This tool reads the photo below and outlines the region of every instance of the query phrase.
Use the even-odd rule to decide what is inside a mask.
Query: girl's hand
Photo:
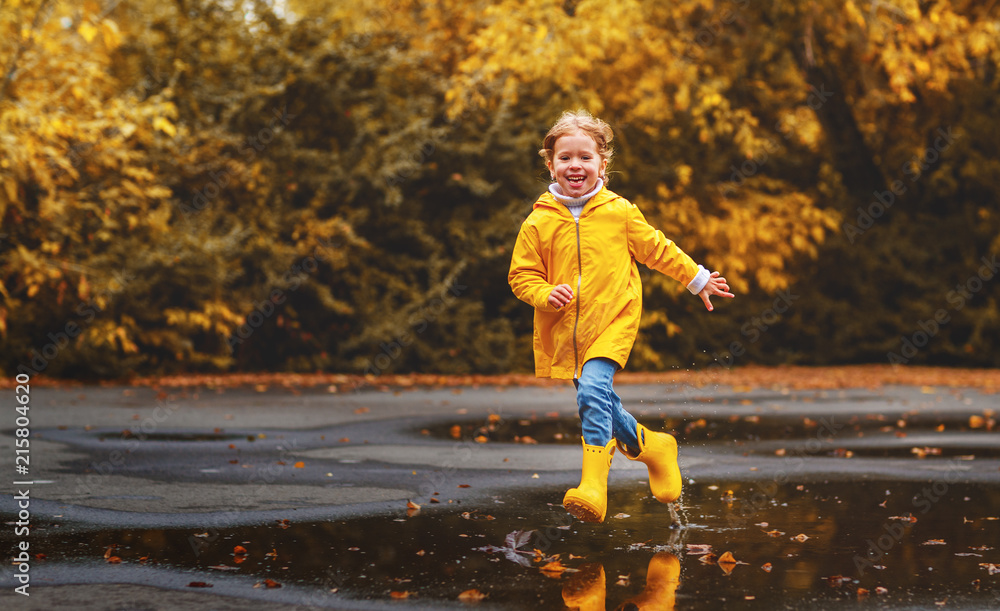
[[[548,298],[548,303],[555,308],[559,309],[570,302],[573,298],[573,292],[571,287],[567,284],[560,284],[553,289]]]
[[[720,272],[716,271],[711,274],[710,279],[703,289],[699,292],[699,296],[704,303],[708,311],[713,311],[714,308],[710,301],[710,297],[714,295],[731,298],[736,297],[730,292],[730,288],[725,278],[721,277]]]

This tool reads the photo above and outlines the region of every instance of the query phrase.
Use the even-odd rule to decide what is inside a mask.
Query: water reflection
[[[679,585],[681,566],[678,557],[668,552],[659,552],[650,559],[646,572],[645,587],[641,593],[626,600],[616,607],[616,611],[671,611],[675,609],[675,593]],[[576,609],[580,611],[606,611],[607,579],[603,565],[599,563],[589,563],[581,566],[578,573],[572,576],[562,588],[563,603],[569,609]]]
[[[313,589],[312,603],[335,606],[340,597],[381,602],[402,595],[421,601],[457,601],[462,593],[474,589],[486,595],[483,608],[669,609],[675,598],[682,609],[716,609],[736,603],[745,608],[828,608],[857,603],[859,596],[877,600],[882,608],[906,608],[947,601],[947,608],[989,608],[1000,602],[997,577],[985,565],[1000,563],[1000,488],[941,481],[934,483],[867,482],[793,483],[771,487],[745,482],[700,482],[685,488],[683,526],[674,522],[666,508],[650,497],[644,484],[612,485],[611,505],[616,511],[603,525],[574,522],[558,505],[562,490],[516,491],[474,508],[448,504],[445,491],[440,505],[425,504],[421,512],[408,518],[403,505],[396,514],[330,521],[274,523],[224,528],[207,518],[205,528],[75,531],[65,524],[33,529],[32,548],[48,557],[31,568],[41,577],[47,567],[103,560],[110,550],[123,561],[104,570],[109,584],[122,565],[186,571],[193,581],[219,583],[237,576]],[[481,551],[484,546],[502,546],[508,534],[517,531],[535,531],[524,548],[528,566],[510,561],[504,554]],[[539,570],[555,557],[567,570],[560,573]],[[719,563],[728,551],[733,563]]]

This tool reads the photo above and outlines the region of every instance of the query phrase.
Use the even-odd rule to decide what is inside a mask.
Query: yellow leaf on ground
[[[736,560],[732,553],[728,551],[718,558],[717,563],[726,575],[730,575],[737,564],[746,564]]]
[[[548,576],[558,576],[566,571],[566,567],[562,565],[561,561],[555,560],[541,567],[540,566],[540,570]]]
[[[463,592],[459,595],[458,599],[463,602],[479,602],[488,596],[476,589],[471,589]]]

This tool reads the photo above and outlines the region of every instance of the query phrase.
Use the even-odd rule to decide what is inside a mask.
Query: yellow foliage
[[[153,128],[160,130],[172,137],[176,135],[176,127],[165,117],[159,116],[154,118],[153,123]]]

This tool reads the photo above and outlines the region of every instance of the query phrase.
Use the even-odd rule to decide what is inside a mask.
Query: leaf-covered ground
[[[975,388],[988,393],[1000,391],[1000,370],[878,365],[852,365],[832,367],[811,367],[793,366],[771,367],[749,366],[725,370],[676,370],[661,372],[620,372],[614,380],[619,384],[676,384],[700,387],[720,385],[745,390],[758,388],[819,389],[875,388],[890,385],[965,388]],[[293,392],[308,388],[324,387],[332,393],[366,390],[392,391],[411,388],[511,386],[558,386],[568,384],[565,380],[539,379],[530,374],[480,375],[446,375],[424,374],[366,376],[323,373],[247,373],[243,374],[157,376],[98,382],[102,387],[123,385],[158,388],[195,388],[222,389],[251,387],[260,392],[283,388]],[[81,386],[80,382],[50,379],[40,376],[31,379],[34,385],[52,387]],[[12,378],[0,381],[0,387],[9,388],[14,383]]]

